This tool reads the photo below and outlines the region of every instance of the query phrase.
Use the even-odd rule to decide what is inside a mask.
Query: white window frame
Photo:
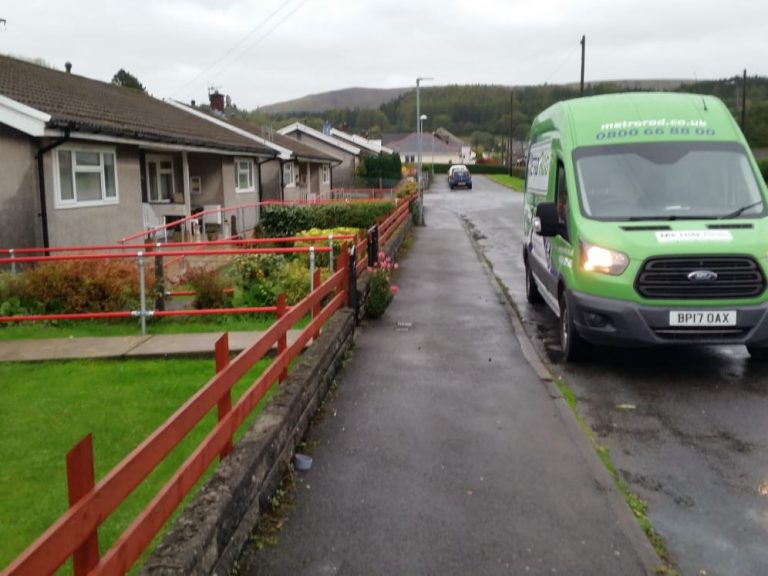
[[[329,184],[330,182],[330,166],[327,164],[322,164],[322,183],[325,184]]]
[[[63,145],[53,150],[53,167],[55,198],[54,204],[56,208],[78,208],[119,204],[119,191],[116,147],[100,147],[92,146],[87,145]],[[102,199],[98,200],[77,201],[76,173],[100,173]],[[59,158],[59,152],[69,152],[71,156],[73,199],[62,199]],[[115,197],[106,197],[106,187],[104,154],[112,154],[113,160],[115,191]],[[99,166],[77,166],[76,159],[77,152],[99,153]]]
[[[284,187],[296,187],[295,168],[293,162],[287,162],[283,164],[283,183]]]
[[[255,177],[255,164],[252,158],[239,157],[234,158],[235,172],[235,187],[236,193],[251,193],[256,192]],[[240,188],[239,183],[241,171],[241,163],[245,163],[248,165],[249,185],[245,188]]]
[[[148,154],[145,158],[145,167],[147,194],[147,202],[155,204],[164,204],[171,203],[176,190],[175,179],[175,172],[174,159],[172,155],[152,154]],[[150,163],[157,163],[156,178],[157,176],[156,188],[159,192],[160,188],[160,176],[164,174],[171,174],[171,187],[169,199],[153,199],[151,196],[152,190],[150,184],[150,171],[149,167]],[[170,169],[162,169],[159,163],[168,161],[172,164]]]

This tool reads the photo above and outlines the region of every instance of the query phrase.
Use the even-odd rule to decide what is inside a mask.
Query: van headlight
[[[582,269],[589,272],[595,272],[617,276],[622,274],[629,265],[629,257],[624,253],[595,245],[582,241],[580,243],[580,252]]]

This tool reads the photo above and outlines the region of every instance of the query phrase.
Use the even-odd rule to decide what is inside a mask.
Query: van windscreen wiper
[[[741,207],[725,215],[719,217],[719,219],[724,219],[733,218],[737,217],[747,210],[757,206],[763,204],[763,199],[757,201]]]

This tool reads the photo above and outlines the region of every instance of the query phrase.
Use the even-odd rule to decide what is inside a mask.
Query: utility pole
[[[746,101],[747,79],[747,71],[745,68],[743,72],[742,89],[741,116],[741,129],[743,133],[745,131],[746,121]]]
[[[583,35],[580,42],[581,46],[581,64],[580,87],[580,95],[583,96],[584,94],[584,88],[585,66],[585,35]]]

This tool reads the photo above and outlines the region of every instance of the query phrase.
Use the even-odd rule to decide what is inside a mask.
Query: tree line
[[[575,85],[546,85],[508,88],[495,85],[456,85],[421,88],[421,112],[429,115],[424,127],[425,131],[442,127],[462,137],[481,143],[508,136],[512,127],[515,138],[526,139],[528,128],[536,115],[555,102],[579,96],[579,87]],[[409,132],[414,130],[416,114],[416,99],[414,90],[384,104],[376,109],[335,109],[320,113],[266,114],[258,111],[246,112],[240,111],[242,115],[261,124],[283,125],[298,120],[320,130],[325,120],[337,128],[375,138],[386,132]],[[745,136],[752,147],[768,147],[768,77],[752,76],[747,79]],[[673,91],[698,93],[716,96],[723,100],[735,118],[741,119],[742,77],[736,76],[731,78],[684,83]],[[648,90],[647,84],[606,82],[585,85],[585,95],[589,95]]]

